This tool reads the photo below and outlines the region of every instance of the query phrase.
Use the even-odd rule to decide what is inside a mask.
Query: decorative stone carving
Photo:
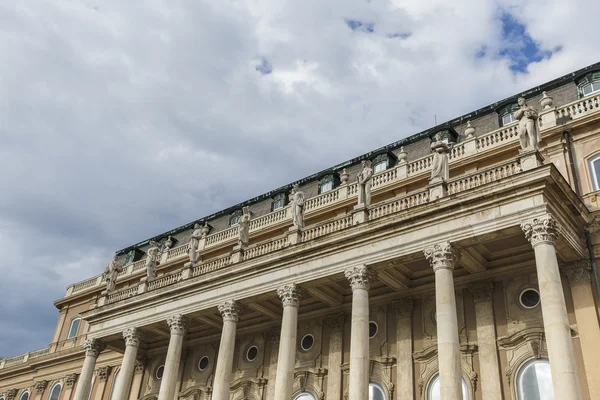
[[[143,336],[141,332],[136,328],[132,327],[128,328],[126,328],[123,332],[123,337],[125,341],[126,346],[139,346],[142,340],[143,340]]]
[[[47,387],[48,385],[48,381],[46,380],[42,380],[35,383],[35,388],[37,392],[37,393],[41,395]]]
[[[342,172],[340,175],[340,176],[341,185],[346,185],[348,181],[349,177],[349,175],[346,170],[346,168],[343,168]]]
[[[555,218],[550,213],[543,216],[531,220],[520,223],[521,228],[525,234],[526,238],[531,244],[534,247],[539,244],[544,243],[555,245],[558,238],[560,227]]]
[[[472,126],[470,121],[467,121],[467,126],[464,132],[465,135],[467,139],[470,139],[474,137],[474,134],[476,130],[475,127]]]
[[[411,318],[413,313],[414,307],[414,302],[412,298],[402,298],[404,299],[397,300],[392,302],[392,307],[396,314],[396,318],[398,319]]]
[[[96,339],[87,339],[83,342],[82,346],[85,350],[85,352],[86,356],[93,357],[98,357],[101,351],[105,349],[106,345],[102,342]]]
[[[108,378],[113,367],[109,366],[98,367],[97,373],[98,379],[101,381],[106,381]]]
[[[538,114],[536,110],[532,107],[527,105],[526,101],[522,96],[518,100],[519,110],[515,111],[514,114],[515,119],[519,120],[518,131],[519,129],[519,137],[522,151],[538,150],[540,141],[539,132],[537,124]]]
[[[494,286],[493,281],[489,280],[482,282],[478,282],[472,285],[469,290],[473,297],[474,302],[483,302],[490,301],[494,290]]]
[[[284,307],[289,306],[298,307],[300,299],[304,296],[304,290],[299,286],[293,283],[288,285],[283,286],[277,289],[277,293],[281,300]]]
[[[371,165],[371,161],[367,160],[362,160],[362,168],[361,172],[357,175],[358,189],[358,207],[370,205],[371,199],[371,193],[372,177],[374,172]]]
[[[191,265],[195,266],[198,260],[198,249],[200,240],[203,236],[203,228],[201,228],[200,223],[194,224],[194,229],[190,238],[188,248],[188,255]]]
[[[553,106],[553,98],[550,96],[548,96],[546,91],[543,91],[542,96],[542,97],[540,100],[540,104],[543,108],[544,110],[549,109]]]
[[[250,212],[249,207],[243,207],[243,213],[239,220],[238,225],[238,245],[245,248],[249,243],[249,228],[251,216]]]
[[[570,284],[587,283],[591,283],[591,277],[590,273],[591,269],[591,264],[589,260],[580,260],[578,261],[570,262],[561,264],[561,268],[562,272],[566,275],[569,280]]]
[[[77,380],[79,374],[75,373],[73,373],[65,376],[64,381],[65,379],[65,386],[68,388],[73,388],[74,385]]]
[[[407,153],[404,148],[403,146],[402,146],[397,156],[398,156],[398,164],[401,165],[405,164],[407,161]]]
[[[188,318],[181,314],[176,314],[168,317],[166,322],[169,326],[171,331],[171,335],[182,335],[186,333],[188,324]]]
[[[435,134],[435,140],[431,144],[431,149],[433,153],[432,168],[430,183],[446,182],[449,178],[449,169],[448,165],[449,159],[448,154],[452,146],[443,142],[441,133]]]
[[[144,364],[142,360],[136,360],[134,370],[134,374],[139,374],[143,373],[144,369]]]
[[[304,227],[304,211],[305,197],[304,192],[299,190],[299,184],[293,185],[290,197],[291,210],[292,214],[293,227],[300,229]]]
[[[448,269],[453,270],[460,257],[459,252],[451,245],[449,241],[439,243],[425,248],[424,253],[426,258],[435,272],[438,269]]]
[[[330,329],[335,332],[343,330],[344,325],[345,321],[345,314],[344,312],[340,312],[335,314],[329,315],[326,317],[325,322]]]
[[[228,300],[218,305],[218,309],[221,314],[224,321],[230,321],[237,322],[239,318],[240,308],[238,304],[235,300]]]
[[[372,281],[373,275],[369,267],[365,266],[359,266],[355,267],[352,267],[345,270],[345,277],[349,280],[352,290],[360,289],[369,290]]]
[[[161,253],[162,253],[158,243],[153,240],[150,243],[150,247],[147,251],[147,256],[145,264],[146,267],[147,277],[148,280],[152,280],[156,278],[156,269],[160,261]]]
[[[116,281],[119,273],[122,271],[123,264],[117,260],[118,256],[116,254],[111,262],[109,262],[106,267],[104,273],[107,284],[106,290],[108,294],[109,293],[115,290]]]
[[[209,233],[211,229],[211,226],[207,223],[209,222],[205,222],[203,226],[201,231],[202,237],[203,238],[205,238]]]
[[[165,241],[164,244],[167,251],[171,249],[173,246],[175,241],[174,240],[172,237],[172,236],[169,235]]]
[[[14,400],[18,392],[18,390],[16,389],[9,389],[6,393],[6,400]]]

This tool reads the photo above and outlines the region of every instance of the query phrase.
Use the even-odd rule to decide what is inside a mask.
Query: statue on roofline
[[[522,96],[518,100],[519,110],[515,111],[514,114],[515,119],[519,120],[518,129],[521,148],[523,151],[528,150],[539,150],[540,136],[537,123],[538,115],[537,111],[532,107],[527,105],[526,101]]]

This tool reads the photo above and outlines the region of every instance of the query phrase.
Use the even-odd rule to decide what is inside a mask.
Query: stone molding
[[[167,323],[170,327],[171,335],[182,335],[186,333],[188,325],[188,321],[187,317],[181,314],[177,314],[171,316],[167,318]]]
[[[293,283],[292,284],[286,285],[279,288],[276,291],[282,302],[283,307],[290,306],[299,307],[299,301],[303,298],[305,293],[303,288]]]
[[[583,259],[585,260],[574,261],[574,262],[563,263],[559,266],[561,270],[568,279],[571,284],[586,283],[591,283],[591,277],[590,273],[591,269],[591,261]]]
[[[396,318],[398,319],[411,318],[413,313],[414,307],[414,303],[413,299],[409,297],[410,298],[405,298],[398,300],[392,302],[392,307],[396,314]]]
[[[65,384],[66,388],[73,388],[74,385],[78,378],[79,374],[75,373],[73,373],[65,376]]]
[[[426,258],[435,272],[439,269],[445,269],[454,270],[455,264],[459,262],[460,256],[459,252],[453,247],[449,241],[435,244],[424,249],[424,254]]]
[[[346,269],[344,273],[346,278],[349,280],[352,290],[361,289],[365,290],[369,290],[372,281],[373,275],[369,267],[362,265],[364,266],[358,266]]]
[[[531,243],[532,247],[535,247],[540,244],[544,243],[549,244],[554,246],[558,238],[560,230],[560,225],[551,214],[547,214],[540,217],[534,218],[531,220],[521,222],[520,226],[524,233],[527,240]]]
[[[280,329],[278,329],[271,331],[271,333],[269,334],[269,338],[273,344],[277,344],[276,345],[280,343],[281,332]]]
[[[93,357],[97,358],[101,351],[105,349],[106,345],[102,342],[96,339],[87,339],[83,342],[82,346],[85,350],[85,352],[86,356]]]
[[[488,281],[478,282],[474,283],[469,289],[469,291],[472,295],[475,303],[492,301],[491,300],[494,289],[493,281],[489,280]]]
[[[338,312],[340,313],[332,314],[327,316],[324,321],[329,328],[334,332],[338,332],[343,330],[344,325],[345,321],[345,313],[343,312]]]
[[[100,381],[106,381],[108,378],[112,369],[112,367],[110,366],[102,366],[104,367],[99,367],[97,370],[97,375]]]
[[[123,337],[125,341],[126,346],[134,346],[139,347],[139,346],[143,339],[143,337],[142,333],[138,329],[134,327],[129,327],[131,328],[126,328],[123,332]]]
[[[143,373],[144,369],[144,364],[142,360],[136,360],[134,370],[134,374],[139,374]]]
[[[6,392],[6,400],[14,400],[18,392],[18,389],[11,389]]]
[[[240,307],[238,303],[234,300],[228,300],[218,305],[218,309],[222,316],[224,322],[229,321],[237,322],[239,318],[240,311]]]
[[[48,385],[48,381],[46,380],[42,380],[35,383],[35,388],[38,394],[42,394],[47,387]]]

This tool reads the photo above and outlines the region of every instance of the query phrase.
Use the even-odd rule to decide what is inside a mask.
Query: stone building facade
[[[263,195],[117,252],[103,273],[68,287],[65,297],[55,302],[60,317],[49,347],[0,361],[0,400],[283,400],[526,399],[600,399],[600,342],[597,259],[600,254],[600,226],[598,219],[600,184],[600,67],[598,63]]]

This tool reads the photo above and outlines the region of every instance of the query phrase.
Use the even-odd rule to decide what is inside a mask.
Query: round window
[[[206,356],[204,356],[199,360],[198,365],[198,370],[202,372],[202,371],[206,370],[209,365],[209,358]]]
[[[369,321],[369,338],[371,338],[375,337],[378,332],[378,326],[375,322],[371,321],[370,323]]]
[[[540,302],[540,296],[539,292],[535,289],[531,288],[527,288],[520,293],[519,297],[519,301],[521,306],[528,309],[535,308]]]
[[[163,376],[164,372],[164,365],[162,365],[158,367],[155,372],[155,377],[157,380],[161,380]]]
[[[309,334],[308,334],[304,336],[303,337],[301,341],[301,348],[303,351],[307,351],[311,349],[313,347],[314,343],[314,339],[313,335]]]
[[[248,362],[252,362],[256,360],[258,356],[258,350],[257,346],[251,346],[247,349],[246,354],[246,359]]]

